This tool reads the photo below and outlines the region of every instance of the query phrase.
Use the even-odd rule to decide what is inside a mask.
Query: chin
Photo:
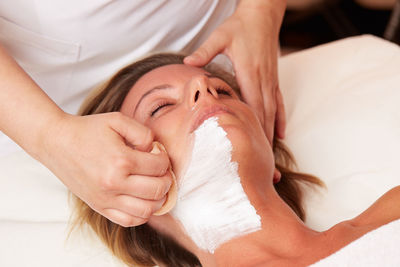
[[[251,155],[252,157],[257,156],[260,152],[264,153],[270,149],[267,139],[260,135],[256,135],[253,130],[254,129],[249,129],[241,126],[230,124],[220,125],[226,131],[228,139],[232,142],[233,152],[232,158],[235,160],[234,156],[239,158],[240,160],[242,156],[247,156]]]
[[[239,172],[249,170],[261,173],[265,172],[273,174],[274,166],[274,158],[272,149],[263,131],[254,127],[245,127],[235,124],[221,124],[221,126],[227,133],[227,138],[231,141],[233,149],[232,150],[232,160],[239,163]]]

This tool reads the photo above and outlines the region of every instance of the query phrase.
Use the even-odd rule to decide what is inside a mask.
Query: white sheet
[[[400,220],[397,220],[366,234],[330,256],[310,266],[311,267],[335,267],[339,266],[344,267],[359,267],[394,266],[400,266],[400,250],[399,246],[400,242]]]
[[[400,166],[399,162],[400,146],[400,47],[394,44],[369,35],[345,39],[289,55],[280,61],[280,85],[283,91],[287,112],[287,135],[286,142],[297,159],[300,170],[316,175],[326,183],[328,189],[306,194],[306,202],[307,224],[316,230],[324,230],[343,220],[353,218],[367,208],[378,198],[390,189],[400,184]]]
[[[61,222],[40,222],[8,221],[2,220],[0,224],[0,234],[1,238],[0,245],[0,266],[5,267],[80,267],[120,267],[125,266],[120,261],[113,257],[102,243],[88,232],[83,235],[72,235],[70,239],[67,239],[69,229],[65,221]]]

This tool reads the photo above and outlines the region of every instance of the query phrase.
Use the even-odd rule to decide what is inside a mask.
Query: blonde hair
[[[129,265],[138,266],[152,266],[156,265],[180,267],[187,266],[201,266],[197,257],[185,249],[170,237],[158,232],[147,224],[126,228],[112,222],[95,211],[79,198],[75,197],[75,226],[81,226],[87,223],[115,255]],[[173,54],[156,54],[127,66],[114,75],[107,83],[88,98],[81,108],[80,114],[85,115],[119,111],[123,101],[132,87],[145,73],[162,66],[173,64],[183,64],[184,56]],[[276,167],[282,174],[280,182],[275,184],[275,188],[281,197],[294,211],[304,221],[305,213],[302,204],[302,184],[317,185],[322,185],[321,181],[313,176],[292,171],[295,167],[295,160],[283,143],[275,139],[273,145]],[[239,89],[233,76],[214,65],[209,65],[204,68],[214,75],[224,80],[239,93]]]

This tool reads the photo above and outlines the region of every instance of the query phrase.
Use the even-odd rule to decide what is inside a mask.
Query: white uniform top
[[[181,51],[189,53],[199,46],[219,24],[235,10],[238,0],[177,0],[173,1],[163,0],[121,0],[117,1],[107,0],[92,0],[88,1],[66,0],[0,0],[0,42],[35,81],[64,111],[75,114],[90,89],[108,78],[120,68],[152,52]],[[0,155],[16,150],[17,146],[13,142],[0,132]]]

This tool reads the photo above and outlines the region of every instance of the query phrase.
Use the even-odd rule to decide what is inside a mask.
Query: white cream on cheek
[[[181,222],[187,234],[199,248],[214,253],[215,249],[224,243],[232,239],[261,229],[261,219],[247,197],[241,184],[238,172],[238,163],[231,160],[232,145],[225,131],[217,124],[217,118],[213,117],[204,122],[195,132],[195,139],[191,158],[188,166],[178,182],[178,197],[177,204],[170,213]]]

